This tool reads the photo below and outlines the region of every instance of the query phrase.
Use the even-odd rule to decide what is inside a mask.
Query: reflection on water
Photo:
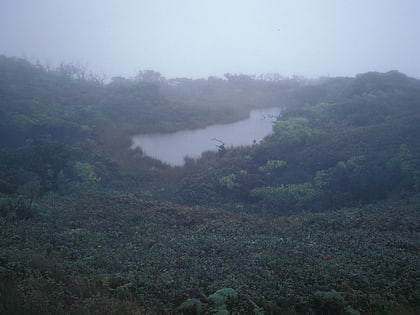
[[[219,139],[225,143],[226,147],[246,145],[250,145],[255,141],[259,141],[272,132],[272,125],[276,118],[281,113],[279,108],[252,110],[248,119],[229,124],[219,125],[213,125],[202,129],[186,130],[170,133],[145,134],[133,136],[131,149],[140,147],[145,155],[158,159],[173,166],[182,166],[184,163],[184,157],[198,158],[204,151],[217,150],[216,145],[221,144],[213,139]]]

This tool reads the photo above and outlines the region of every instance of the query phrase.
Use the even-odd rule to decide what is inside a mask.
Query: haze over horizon
[[[3,0],[0,4],[0,54],[21,57],[47,65],[55,66],[62,62],[83,65],[96,74],[106,74],[108,78],[115,76],[132,77],[140,70],[152,69],[169,78],[180,77],[198,78],[214,75],[219,77],[228,72],[249,74],[278,73],[285,76],[300,75],[307,77],[332,76],[353,76],[361,72],[397,70],[420,79],[420,63],[416,61],[420,53],[418,34],[420,27],[420,0],[362,0],[344,1],[334,0],[306,1],[286,0],[282,1],[268,0],[194,1],[182,0],[126,1],[96,0],[85,1],[43,0],[36,1],[14,0]]]

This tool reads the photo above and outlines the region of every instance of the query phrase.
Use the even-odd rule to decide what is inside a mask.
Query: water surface
[[[269,108],[267,109],[260,109],[251,111],[248,119],[228,124],[213,125],[200,129],[184,130],[172,133],[141,134],[132,137],[132,149],[140,147],[145,155],[158,159],[173,166],[183,166],[185,157],[198,158],[204,151],[217,151],[220,144],[216,139],[222,140],[226,147],[235,146],[250,145],[261,140],[272,132],[272,124],[280,113],[280,108]]]

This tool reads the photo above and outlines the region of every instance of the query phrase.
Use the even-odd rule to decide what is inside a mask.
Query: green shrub
[[[310,182],[300,184],[294,184],[282,185],[273,187],[269,186],[256,188],[250,191],[250,196],[254,198],[261,199],[267,209],[274,210],[277,212],[289,212],[297,210],[302,210],[310,208],[311,204],[316,198],[318,196],[318,192]]]
[[[229,189],[227,190],[232,190],[235,188],[240,186],[238,182],[237,183],[237,178],[235,174],[231,174],[224,176],[222,176],[219,181],[219,184],[225,188]]]
[[[389,171],[394,177],[395,181],[400,183],[400,189],[405,190],[413,189],[418,191],[420,187],[420,169],[416,165],[416,161],[410,151],[408,145],[404,144],[401,144],[399,154],[391,158],[387,163],[387,167]]]
[[[212,307],[212,311],[216,314],[229,314],[228,309],[227,311],[228,303],[229,303],[234,301],[238,299],[238,294],[234,289],[230,288],[222,288],[213,293],[214,294],[209,295],[208,299]]]
[[[192,299],[190,298],[185,301],[179,306],[178,311],[183,314],[190,315],[197,315],[202,314],[202,304],[200,300],[198,299]]]
[[[260,166],[258,169],[259,171],[264,173],[268,175],[272,175],[272,172],[275,170],[281,169],[285,167],[286,167],[287,163],[285,161],[281,160],[268,160],[264,166]]]
[[[330,291],[317,291],[314,293],[315,303],[315,307],[318,315],[319,314],[344,315],[360,315],[360,313],[352,307],[348,305],[344,298],[341,295],[341,294],[334,290]]]
[[[312,128],[308,119],[304,117],[293,117],[286,119],[281,119],[276,122],[273,127],[273,130],[276,136],[283,142],[287,144],[302,144],[306,143],[311,139],[322,134],[320,130]]]
[[[72,169],[75,179],[69,183],[69,187],[72,192],[80,192],[78,191],[90,192],[95,190],[97,185],[101,179],[96,175],[94,166],[92,164],[78,161],[74,164]]]
[[[147,190],[146,191],[142,191],[140,194],[140,198],[143,200],[148,201],[146,200],[151,200],[153,199],[153,195],[152,192],[151,192]]]
[[[33,199],[27,200],[22,196],[16,197],[10,197],[0,198],[0,216],[6,219],[15,220],[26,220],[32,218],[35,214],[33,206]]]
[[[334,290],[329,291],[317,291],[314,293],[316,309],[318,314],[332,314],[339,315],[344,314],[344,308],[346,304],[344,299],[341,294]]]

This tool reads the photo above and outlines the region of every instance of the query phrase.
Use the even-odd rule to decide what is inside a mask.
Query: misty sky
[[[97,74],[132,77],[140,70],[153,69],[168,77],[206,77],[210,75],[222,76],[225,72],[253,74],[276,72],[286,76],[301,75],[310,77],[327,76],[349,76],[368,71],[386,71],[395,69],[415,77],[420,77],[420,0],[147,0],[0,0],[0,54],[22,57],[54,66],[61,61],[84,65]]]

